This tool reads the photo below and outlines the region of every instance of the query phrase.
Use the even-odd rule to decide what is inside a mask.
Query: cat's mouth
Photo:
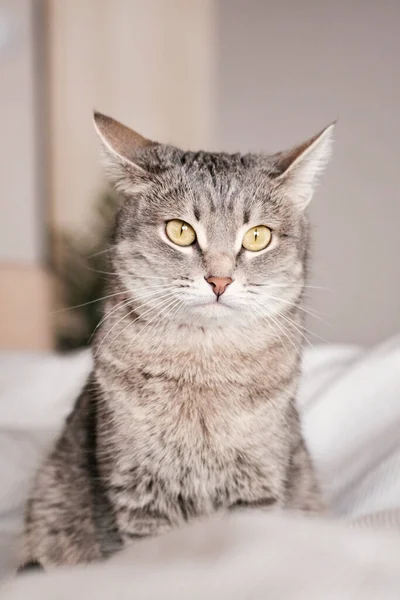
[[[223,302],[221,298],[215,298],[217,299],[208,300],[204,302],[198,303],[195,306],[200,309],[207,309],[215,311],[224,310],[232,310],[232,307],[230,306],[224,301]]]

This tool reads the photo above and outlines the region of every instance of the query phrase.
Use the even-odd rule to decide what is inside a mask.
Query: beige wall
[[[41,233],[39,186],[37,166],[37,152],[38,144],[35,119],[36,109],[35,98],[34,27],[33,0],[0,0],[0,184],[0,262],[5,261],[31,263],[37,263],[43,253]]]
[[[311,293],[311,304],[331,326],[312,320],[309,327],[328,340],[370,343],[400,330],[400,246],[399,237],[400,207],[398,178],[400,155],[399,149],[400,129],[400,3],[396,0],[337,0],[330,2],[322,0],[219,0],[218,34],[219,38],[218,88],[219,96],[217,137],[221,147],[228,149],[276,150],[303,139],[338,117],[337,138],[334,157],[311,209],[314,230],[313,284],[332,289]]]

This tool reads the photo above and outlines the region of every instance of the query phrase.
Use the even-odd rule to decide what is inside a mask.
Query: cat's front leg
[[[270,510],[279,507],[279,503],[277,499],[271,496],[267,496],[254,500],[247,500],[241,499],[229,506],[229,510],[233,511],[249,509],[266,509]]]
[[[293,449],[290,458],[287,474],[287,496],[285,504],[285,508],[319,514],[327,512],[327,507],[324,501],[310,455],[306,447],[304,440],[301,438]]]
[[[111,486],[109,493],[118,530],[124,543],[129,544],[141,538],[150,537],[169,532],[175,523],[174,517],[175,513],[173,504],[168,502],[164,495],[160,494],[157,483],[148,484],[144,475],[140,483],[125,480],[121,473],[118,478],[119,485]]]

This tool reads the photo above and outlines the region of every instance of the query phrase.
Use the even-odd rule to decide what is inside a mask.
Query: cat
[[[291,150],[271,155],[189,152],[153,142],[106,116],[95,112],[94,123],[102,144],[107,170],[122,199],[110,248],[109,294],[105,313],[92,342],[94,368],[55,446],[39,470],[26,509],[23,564],[47,566],[83,563],[105,559],[139,538],[163,533],[188,521],[220,511],[253,509],[290,509],[311,513],[325,510],[324,503],[302,434],[295,402],[299,376],[303,331],[303,300],[307,271],[309,228],[306,208],[314,192],[318,176],[329,158],[333,137],[333,125]]]

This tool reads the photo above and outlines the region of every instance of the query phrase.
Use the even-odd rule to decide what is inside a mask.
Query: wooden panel
[[[53,347],[52,331],[51,298],[51,279],[47,272],[39,266],[23,266],[8,264],[0,264],[0,350],[49,350]]]
[[[90,207],[104,183],[99,164],[98,144],[92,125],[92,112],[95,108],[126,122],[148,137],[189,147],[210,146],[213,140],[214,80],[215,49],[214,28],[214,0],[92,0],[49,0],[50,39],[51,154],[53,163],[52,174],[53,222],[56,226],[70,229],[83,228],[90,220]]]

